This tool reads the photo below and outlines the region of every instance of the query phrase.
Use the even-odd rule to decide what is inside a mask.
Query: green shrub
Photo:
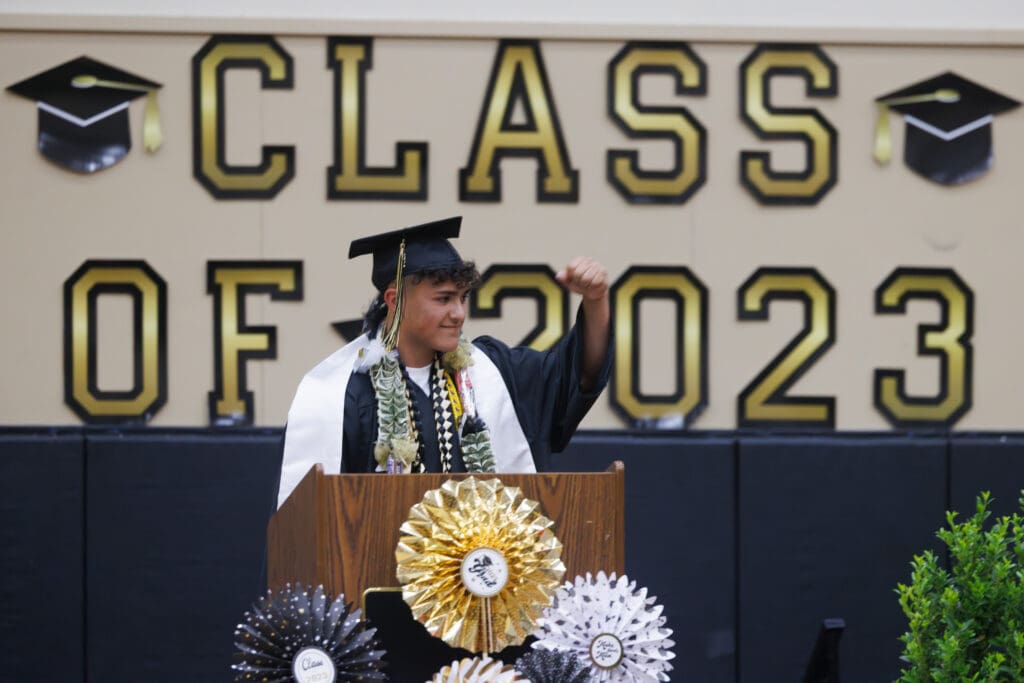
[[[930,550],[913,558],[911,584],[897,586],[900,604],[909,621],[909,630],[900,638],[905,645],[901,659],[909,666],[901,671],[899,683],[987,683],[1024,682],[1024,518],[1020,514],[999,518],[987,529],[989,494],[984,491],[977,500],[976,512],[962,523],[957,523],[954,511],[947,513],[948,528],[941,529],[936,533],[949,549],[952,570],[948,572]],[[1024,494],[1023,490],[1019,505],[1024,513]]]

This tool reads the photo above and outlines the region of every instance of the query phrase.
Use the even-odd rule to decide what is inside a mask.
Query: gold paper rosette
[[[553,522],[538,512],[539,503],[524,498],[518,487],[505,487],[499,479],[470,479],[446,481],[440,488],[426,492],[422,501],[411,508],[409,518],[402,526],[396,553],[398,581],[403,585],[403,596],[415,617],[435,636],[452,646],[479,652],[496,652],[510,645],[519,645],[534,630],[544,608],[548,607],[566,571],[560,558],[562,546],[551,530]],[[472,579],[483,574],[484,589]],[[463,579],[468,569],[470,582]]]

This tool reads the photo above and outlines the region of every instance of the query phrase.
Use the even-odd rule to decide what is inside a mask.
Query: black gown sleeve
[[[353,373],[350,377],[347,385],[344,405],[341,473],[373,473],[377,464],[373,454],[377,430],[377,416],[375,396],[369,376],[365,373]]]
[[[563,451],[582,420],[606,385],[610,374],[612,354],[612,337],[610,333],[603,366],[593,388],[585,392],[580,385],[583,342],[581,333],[583,314],[582,307],[577,316],[577,322],[569,332],[547,351],[539,352],[527,347],[510,347],[491,337],[479,337],[474,342],[495,364],[501,373],[512,398],[517,416],[529,443],[538,471],[549,469],[550,453]]]

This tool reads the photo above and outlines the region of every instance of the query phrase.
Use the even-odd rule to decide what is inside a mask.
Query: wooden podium
[[[539,501],[541,513],[554,521],[553,531],[563,545],[562,559],[566,567],[566,581],[586,572],[624,572],[624,465],[617,460],[603,473],[486,474],[410,474],[398,475],[364,474],[324,475],[321,465],[314,466],[271,519],[268,528],[268,585],[276,591],[289,581],[323,586],[329,595],[345,594],[346,600],[358,604],[366,588],[397,587],[395,551],[402,526],[414,504],[421,502],[425,492],[439,487],[445,480],[469,477],[499,478],[505,486],[518,486],[526,498]]]

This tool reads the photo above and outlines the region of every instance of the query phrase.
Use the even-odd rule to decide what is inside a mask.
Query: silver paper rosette
[[[388,677],[382,672],[384,651],[375,637],[376,630],[359,619],[360,610],[352,610],[340,593],[332,603],[328,600],[321,585],[312,591],[297,583],[277,592],[268,590],[245,614],[244,623],[238,624],[235,633],[235,662],[232,666],[236,683],[257,681],[261,683],[291,683],[295,681],[385,681]]]
[[[655,604],[655,596],[648,597],[646,588],[639,588],[624,575],[620,577],[599,572],[596,576],[577,577],[573,583],[567,583],[556,592],[554,602],[539,621],[533,648],[573,652],[589,665],[591,680],[624,682],[669,681],[668,673],[673,667],[668,661],[676,656],[670,649],[675,643],[669,639],[672,631],[666,628],[661,606]]]

